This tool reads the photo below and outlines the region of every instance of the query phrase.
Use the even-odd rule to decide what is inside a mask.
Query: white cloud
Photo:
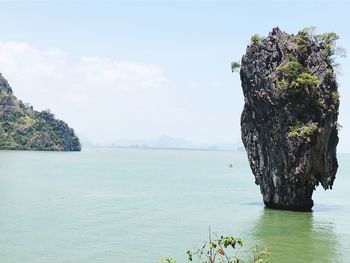
[[[53,48],[37,49],[23,42],[0,42],[0,70],[13,88],[15,95],[25,102],[30,102],[38,110],[49,108],[59,117],[67,121],[79,132],[95,138],[100,136],[106,140],[123,136],[136,134],[135,131],[141,132],[139,128],[144,124],[145,136],[147,136],[147,121],[143,118],[148,110],[149,120],[156,119],[160,116],[157,112],[167,111],[162,102],[167,100],[167,88],[169,81],[161,68],[155,65],[139,63],[131,61],[121,61],[109,58],[84,56],[80,58],[76,58],[58,49]],[[144,105],[148,105],[149,109]]]
[[[188,83],[189,87],[192,88],[198,88],[200,84],[198,81],[192,81]]]
[[[213,81],[212,83],[211,81],[211,86],[215,88],[217,88],[221,86],[221,83],[218,81]]]
[[[232,118],[239,119],[240,111],[230,109],[231,101],[227,99],[233,91],[216,88],[212,88],[211,81],[190,81],[181,79],[181,71],[177,73],[180,77],[174,80],[170,81],[162,69],[156,65],[132,61],[118,60],[109,57],[91,56],[78,57],[55,48],[36,48],[24,42],[0,42],[0,71],[9,82],[13,89],[15,95],[24,102],[29,102],[38,110],[49,109],[59,118],[67,122],[80,135],[94,142],[101,143],[112,142],[120,138],[136,139],[143,138],[152,139],[164,134],[176,137],[182,137],[197,142],[213,143],[217,141],[230,141],[236,136],[234,131],[240,131],[230,120]]]

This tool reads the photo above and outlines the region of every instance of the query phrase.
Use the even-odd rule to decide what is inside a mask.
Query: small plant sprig
[[[157,262],[160,263],[176,263],[176,260],[172,258],[168,257],[166,257],[161,259]]]
[[[231,68],[232,72],[238,72],[241,66],[240,62],[236,61],[232,62],[231,63]]]
[[[209,227],[209,240],[205,242],[202,247],[193,251],[190,250],[186,252],[189,262],[208,263],[267,263],[270,255],[269,251],[265,248],[264,250],[259,250],[259,248],[256,244],[249,252],[251,253],[249,255],[245,255],[245,257],[250,259],[245,260],[238,258],[237,253],[238,249],[244,246],[242,239],[229,236],[221,236],[218,238],[213,239],[211,232]],[[176,263],[176,261],[172,258],[163,258],[159,263]]]

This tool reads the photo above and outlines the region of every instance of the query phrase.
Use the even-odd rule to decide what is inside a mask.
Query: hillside
[[[35,150],[58,151],[81,151],[81,146],[78,138],[74,133],[73,129],[68,126],[64,121],[56,119],[49,111],[35,111],[32,106],[25,104],[13,95],[12,89],[0,72],[0,150]]]

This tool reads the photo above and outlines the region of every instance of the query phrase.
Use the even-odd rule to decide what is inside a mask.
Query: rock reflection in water
[[[270,209],[264,209],[262,214],[251,231],[251,235],[250,239],[269,249],[272,254],[271,257],[272,262],[294,263],[301,262],[339,262],[339,256],[337,251],[338,243],[337,239],[333,231],[333,226],[331,222],[319,222],[314,218],[313,213],[282,211]]]

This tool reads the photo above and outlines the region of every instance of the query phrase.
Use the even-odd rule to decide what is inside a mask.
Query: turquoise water
[[[269,248],[272,253],[272,262],[350,262],[350,206],[349,201],[350,177],[350,155],[339,155],[339,170],[333,191],[328,191],[318,188],[314,195],[315,208],[312,213],[289,212],[264,209],[258,188],[255,184],[244,153],[204,151],[158,150],[135,150],[120,149],[112,151],[87,151],[79,153],[39,152],[0,152],[0,263],[57,263],[104,262],[129,263],[156,262],[160,257],[169,256],[177,258],[178,262],[186,262],[185,251],[201,245],[207,236],[208,226],[215,233],[242,237],[249,244],[258,243]],[[234,167],[228,168],[230,162]]]

